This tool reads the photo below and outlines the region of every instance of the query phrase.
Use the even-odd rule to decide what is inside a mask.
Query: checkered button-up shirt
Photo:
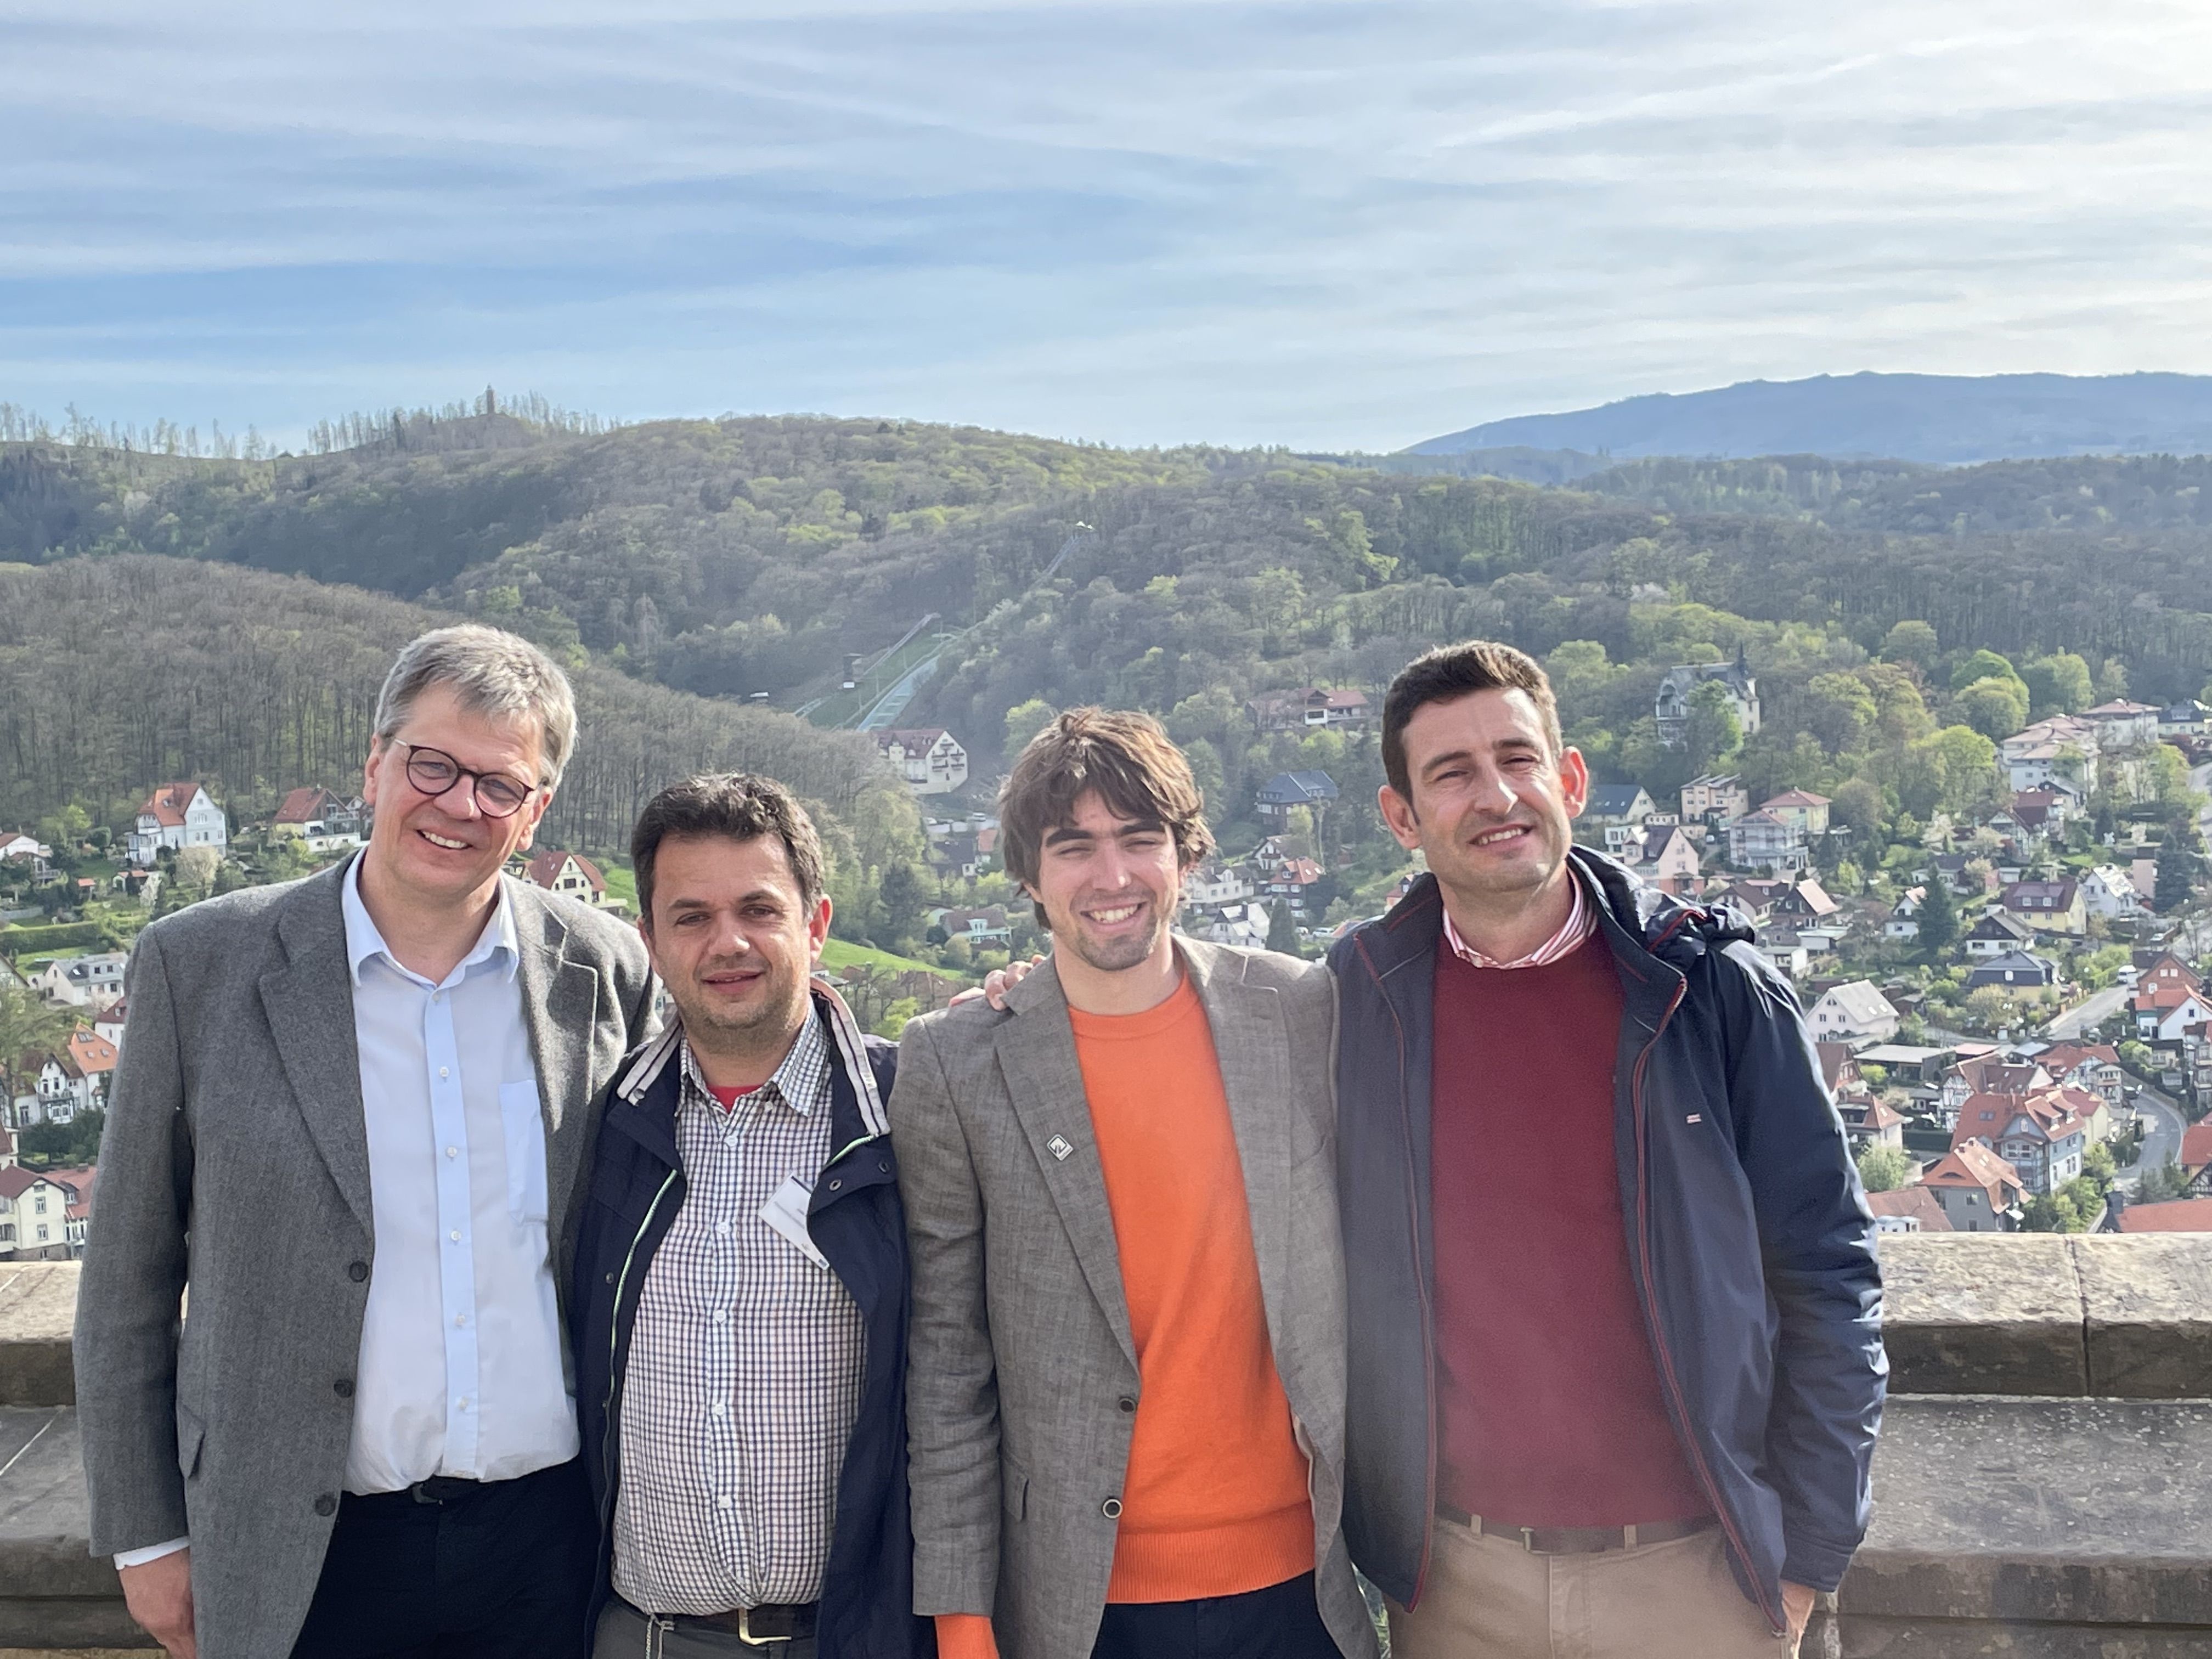
[[[811,1186],[831,1154],[831,1045],[819,1014],[811,1018],[772,1079],[723,1111],[684,1043],[676,1131],[688,1193],[641,1286],[620,1409],[621,1462],[614,1529],[613,1588],[647,1613],[701,1614],[818,1599],[831,1540],[837,1480],[859,1406],[865,1356],[862,1316],[842,1282],[762,1218],[763,1206],[793,1175]]]

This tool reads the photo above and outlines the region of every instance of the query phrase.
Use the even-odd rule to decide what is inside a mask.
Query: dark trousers
[[[597,1552],[597,1528],[580,1459],[510,1480],[469,1486],[447,1482],[443,1503],[419,1503],[407,1494],[344,1495],[314,1595],[292,1659],[585,1659],[590,1644],[585,1620]]]
[[[1164,1603],[1109,1603],[1091,1659],[1340,1659],[1340,1650],[1318,1613],[1315,1575],[1310,1572],[1277,1585],[1240,1595]]]

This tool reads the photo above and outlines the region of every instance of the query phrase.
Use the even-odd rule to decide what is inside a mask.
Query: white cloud
[[[351,404],[442,398],[490,380],[623,414],[799,407],[920,414],[1137,442],[1190,439],[1384,447],[1488,418],[1651,391],[1851,369],[2212,369],[2204,276],[2212,232],[2212,10],[2161,0],[1925,0],[1495,3],[757,3],[561,4],[173,9],[38,0],[0,27],[0,397],[293,428]]]

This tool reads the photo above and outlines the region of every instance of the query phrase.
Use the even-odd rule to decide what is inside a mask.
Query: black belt
[[[1674,1540],[1691,1536],[1717,1524],[1714,1516],[1607,1528],[1528,1528],[1472,1514],[1440,1502],[1435,1509],[1437,1517],[1488,1536],[1505,1538],[1518,1543],[1529,1553],[1554,1554],[1593,1553]]]
[[[757,1646],[805,1639],[816,1635],[819,1602],[802,1604],[770,1604],[712,1614],[652,1614],[633,1607],[641,1618],[678,1633],[711,1632],[735,1636],[743,1643]]]
[[[506,1480],[483,1481],[466,1477],[432,1476],[394,1491],[366,1494],[346,1492],[342,1497],[343,1508],[349,1513],[403,1513],[416,1506],[460,1506],[484,1495],[520,1488],[529,1482],[548,1482],[574,1472],[575,1459],[567,1463],[548,1466]]]

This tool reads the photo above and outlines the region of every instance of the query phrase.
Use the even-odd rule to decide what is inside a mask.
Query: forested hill
[[[265,461],[194,460],[49,444],[0,446],[0,559],[175,554],[346,582],[516,628],[606,673],[592,684],[648,695],[637,682],[793,708],[836,684],[846,654],[878,652],[927,617],[931,631],[969,630],[905,720],[951,726],[988,769],[1001,747],[1010,709],[1095,699],[1188,714],[1186,734],[1217,728],[1256,691],[1314,682],[1378,687],[1410,653],[1443,638],[1491,633],[1546,654],[1569,642],[1602,651],[1607,672],[1579,681],[1600,763],[1626,773],[1666,664],[1747,647],[1785,734],[1797,694],[1819,676],[1863,664],[1905,621],[1933,629],[1920,668],[1940,706],[1951,665],[1984,647],[2021,659],[2078,653],[2106,684],[2159,700],[2197,694],[2212,665],[2212,460],[2081,458],[1943,471],[1796,457],[1739,462],[1626,462],[1570,488],[1340,466],[1274,452],[1130,452],[920,423],[792,417],[660,423],[474,449],[444,441]],[[311,641],[333,615],[228,586],[213,604],[259,606]],[[122,751],[115,789],[169,768],[151,746]],[[142,608],[70,639],[127,641]],[[211,657],[222,636],[210,606],[199,607],[212,632],[174,648]],[[46,590],[26,586],[11,626],[58,626],[24,614]],[[24,638],[32,661],[53,662],[52,635]],[[1038,576],[1064,547],[1069,556],[1047,585]],[[396,610],[378,640],[404,635]]]
[[[1864,373],[1783,382],[1753,381],[1686,394],[1651,394],[1575,411],[1499,420],[1414,445],[1412,453],[1441,454],[1505,447],[1605,453],[1617,458],[1672,455],[1743,457],[1801,452],[1841,457],[1882,457],[1942,464],[2090,453],[2202,453],[2212,449],[2212,377],[2153,373],[2090,378],[2037,374],[1971,377]]]
[[[264,821],[286,788],[313,783],[357,793],[379,690],[399,644],[453,617],[380,596],[268,573],[137,555],[0,570],[0,823],[27,824],[73,804],[96,823],[123,823],[159,780],[201,780],[241,823]],[[586,664],[576,672],[580,726],[576,750],[540,834],[543,843],[601,850],[623,848],[643,801],[660,785],[699,769],[770,771],[824,810],[828,834],[846,872],[920,854],[919,823],[912,805],[865,738],[823,732],[784,714],[720,703],[639,683],[608,668]]]

